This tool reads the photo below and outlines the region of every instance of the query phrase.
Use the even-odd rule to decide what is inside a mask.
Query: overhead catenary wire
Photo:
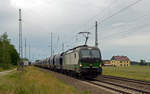
[[[111,8],[114,2],[115,3],[119,0],[115,1],[117,0],[112,0],[114,1],[110,2],[109,6],[104,8],[101,10],[95,15],[86,21],[84,25],[82,25],[78,28],[80,28],[78,31],[81,31],[81,27],[82,28],[86,26],[88,24],[86,23],[90,23],[89,22],[94,20],[95,21],[99,16],[100,14],[100,16],[104,14],[101,14],[107,9]],[[94,25],[91,27],[87,29],[89,30],[84,30],[85,32],[90,30],[94,28],[92,27],[96,26]]]
[[[107,39],[111,36],[117,35],[117,36],[121,35],[125,35],[124,36],[130,33],[132,32],[130,31],[137,30],[134,32],[133,33],[141,32],[138,30],[140,30],[149,25],[150,23],[148,23],[144,24],[143,23],[141,20],[143,19],[150,14],[150,13],[146,13],[148,14],[145,14],[137,18],[132,20],[133,21],[140,21],[141,24],[142,22],[142,26],[140,23],[140,25],[134,24],[134,27],[130,28],[126,30],[120,31],[122,32],[118,32],[108,35],[107,35],[101,38],[103,39]],[[147,19],[147,18],[146,17],[146,19]],[[145,20],[144,19],[144,21],[145,21]],[[131,25],[131,24],[130,23],[130,25]],[[119,33],[119,34],[118,35],[118,33]]]
[[[99,23],[97,24],[102,24],[102,22],[106,21],[111,18],[126,10],[135,5],[144,0],[136,0],[136,1],[123,8],[109,16],[101,20],[98,20]],[[88,31],[94,28],[96,26],[94,25],[93,25],[86,30],[84,31]]]
[[[138,0],[134,2],[125,7],[121,9],[117,12],[116,12],[102,20],[100,21],[103,22],[113,17],[126,10],[140,2],[144,0]]]
[[[106,21],[111,18],[126,10],[135,5],[141,1],[143,0],[138,0],[134,2],[123,8],[109,16],[104,19],[98,22],[100,23],[97,24],[100,24],[105,21]],[[90,30],[94,28],[94,26],[92,26],[87,30]],[[105,36],[105,38],[106,38],[106,37]]]
[[[133,28],[128,29],[128,30],[123,31],[116,35],[118,36],[119,35],[124,35],[121,37],[127,37],[129,34],[129,32],[131,36],[131,33],[135,33],[140,32],[140,30],[146,27],[148,26],[146,25],[150,25],[150,23],[145,23],[147,24],[141,24],[143,25],[136,26]],[[132,30],[136,30],[136,32],[131,32]],[[107,38],[109,37],[108,35]],[[105,36],[105,38],[106,38],[106,37]]]

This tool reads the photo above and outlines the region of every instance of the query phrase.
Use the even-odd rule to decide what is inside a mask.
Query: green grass
[[[77,94],[77,93],[76,89],[69,85],[64,83],[64,82],[57,79],[52,75],[49,73],[43,72],[38,69],[38,68],[33,67],[29,67],[24,70],[26,71],[21,72],[15,71],[4,76],[0,76],[0,94]],[[82,94],[87,94],[87,92],[86,92]]]
[[[125,77],[128,78],[141,80],[148,81],[150,82],[150,66],[144,66],[132,65],[134,66],[126,67],[103,67],[103,75],[109,75],[121,77]]]
[[[0,72],[4,70],[4,69],[0,67]]]
[[[16,68],[16,66],[10,65],[9,66],[7,69],[3,68],[0,66],[0,72],[4,71],[11,70],[15,68]]]
[[[84,91],[80,94],[92,94],[88,91]]]

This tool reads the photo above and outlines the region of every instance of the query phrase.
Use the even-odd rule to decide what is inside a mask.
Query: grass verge
[[[17,67],[13,65],[9,65],[8,69],[7,67],[6,69],[0,66],[0,72],[4,71],[11,70]]]
[[[129,67],[103,67],[103,75],[110,75],[114,76],[123,77],[134,79],[148,81],[150,82],[150,66],[143,66],[133,65]]]
[[[8,75],[2,76],[0,78],[0,94],[76,94],[76,88],[75,90],[72,86],[68,85],[61,81],[57,79],[49,73],[43,72],[38,69],[39,68],[33,67],[29,67],[24,69],[26,70],[22,72],[20,72],[16,71],[12,73],[6,74]]]

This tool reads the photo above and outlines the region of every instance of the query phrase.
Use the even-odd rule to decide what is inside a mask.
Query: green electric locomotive
[[[79,46],[69,50],[64,53],[62,57],[62,70],[66,72],[74,73],[80,76],[87,77],[98,77],[96,76],[101,75],[102,71],[101,64],[102,62],[100,49],[96,47],[86,46],[88,45],[81,45],[83,46]]]

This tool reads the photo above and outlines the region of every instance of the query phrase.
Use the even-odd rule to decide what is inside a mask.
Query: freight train
[[[65,52],[63,52],[59,54],[57,54],[43,60],[38,61],[35,65],[41,67],[47,68],[51,70],[67,74],[72,75],[78,76],[81,77],[90,77],[94,78],[102,74],[102,66],[101,68],[102,61],[100,49],[96,47],[92,47],[87,45],[80,45],[82,46],[78,46],[72,49],[70,49]]]

